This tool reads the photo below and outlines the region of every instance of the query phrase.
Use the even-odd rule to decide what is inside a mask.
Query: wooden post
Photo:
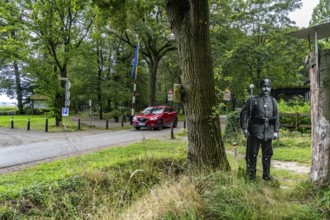
[[[325,186],[330,184],[330,67],[330,50],[324,50],[319,52],[318,56],[319,60],[315,59],[315,55],[313,53],[309,62],[309,67],[311,94],[311,112],[312,134],[312,161],[310,177],[312,182],[319,186]]]

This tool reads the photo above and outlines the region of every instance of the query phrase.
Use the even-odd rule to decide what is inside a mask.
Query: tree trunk
[[[316,71],[315,59],[314,54],[308,65],[313,66],[309,70],[310,76],[311,98],[311,107],[312,129],[312,162],[310,178],[315,185],[320,186],[326,186],[330,184],[330,77],[330,69],[328,68],[330,64],[330,50],[324,50],[320,52],[319,61],[319,72]]]
[[[154,61],[150,62],[149,69],[149,74],[150,72],[149,79],[149,99],[149,105],[152,106],[156,104],[156,91],[157,79],[157,75],[159,60],[158,58],[153,58],[153,60]]]
[[[97,99],[99,107],[99,120],[102,120],[103,118],[103,110],[102,93],[101,87],[102,77],[102,68],[99,68],[97,76]]]
[[[219,168],[223,170],[229,170],[230,168],[225,152],[224,146],[221,135],[219,116],[214,110],[216,103],[210,45],[209,32],[209,12],[207,0],[166,0],[166,8],[172,30],[175,36],[177,41],[182,72],[182,82],[185,95],[183,102],[187,121],[188,137],[188,157],[191,167],[199,169]]]
[[[23,114],[24,113],[23,108],[23,101],[22,103],[23,98],[21,82],[20,73],[18,66],[17,61],[14,61],[14,66],[15,78],[16,90],[17,100],[18,106],[17,104],[19,114]]]

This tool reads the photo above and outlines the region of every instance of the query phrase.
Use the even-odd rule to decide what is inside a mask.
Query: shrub
[[[0,115],[16,115],[17,111],[18,111],[17,107],[13,106],[1,106],[0,109]]]
[[[305,102],[297,100],[291,100],[287,102],[281,99],[278,103],[278,108],[279,112],[294,113],[309,113],[310,111],[310,104],[309,102]]]
[[[232,112],[227,115],[227,119],[225,128],[224,135],[223,137],[225,142],[229,143],[232,142],[237,141],[237,138],[240,133],[240,113],[237,111],[233,111],[235,112]]]

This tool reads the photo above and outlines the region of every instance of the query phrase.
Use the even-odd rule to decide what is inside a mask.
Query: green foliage
[[[282,99],[278,102],[278,108],[279,112],[294,113],[310,113],[310,104],[309,102],[305,102],[300,100],[295,100],[293,99],[286,102]]]
[[[18,107],[6,107],[2,106],[1,108],[0,106],[0,115],[16,115],[18,109],[16,108]]]
[[[328,0],[320,0],[316,7],[313,9],[312,18],[310,22],[310,26],[313,26],[323,24],[329,22],[330,20],[329,15],[328,17],[330,10],[330,1]]]
[[[221,73],[217,83],[220,89],[229,88],[234,96],[239,99],[244,99],[249,87],[250,82],[258,86],[260,79],[267,75],[272,79],[274,88],[286,86],[301,85],[306,80],[307,76],[302,59],[308,50],[306,42],[299,42],[294,39],[287,38],[284,33],[289,33],[292,29],[289,28],[291,22],[288,17],[288,13],[300,7],[301,3],[297,0],[291,1],[277,1],[275,4],[273,0],[255,1],[227,1],[212,0],[210,2],[212,10],[210,16],[211,36],[211,40],[214,50],[213,54],[214,62],[216,67],[215,72]],[[259,93],[256,86],[255,94]]]
[[[311,121],[310,112],[310,103],[299,100],[294,100],[294,99],[287,102],[283,101],[285,100],[280,100],[278,104],[278,108],[280,113],[280,125],[303,131],[310,132]]]
[[[235,111],[228,114],[227,117],[225,129],[223,137],[225,142],[230,143],[237,142],[240,134],[241,133],[240,122],[240,112],[236,111]]]

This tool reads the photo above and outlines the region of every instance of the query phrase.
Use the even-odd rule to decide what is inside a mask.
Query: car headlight
[[[133,117],[133,121],[136,121],[137,119],[137,117]]]
[[[159,119],[157,118],[159,117],[155,116],[150,119],[154,121],[157,120]]]

